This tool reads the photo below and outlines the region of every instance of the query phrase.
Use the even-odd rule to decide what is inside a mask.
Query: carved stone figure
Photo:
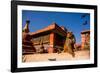
[[[64,49],[63,52],[67,52],[71,54],[72,54],[73,57],[75,57],[74,48],[75,50],[74,45],[76,41],[74,34],[72,32],[68,32],[67,35],[66,40],[64,45]]]

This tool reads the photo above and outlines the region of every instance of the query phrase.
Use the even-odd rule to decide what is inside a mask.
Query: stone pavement
[[[59,53],[55,53],[47,54],[49,53],[43,54],[36,54],[24,55],[23,61],[24,60],[26,62],[35,62],[46,61],[50,61],[55,60],[53,61],[67,60],[83,60],[91,58],[90,57],[90,52],[87,50],[83,50],[85,51],[76,51],[75,53],[75,57],[72,57],[72,55],[68,53],[63,53],[57,54]]]

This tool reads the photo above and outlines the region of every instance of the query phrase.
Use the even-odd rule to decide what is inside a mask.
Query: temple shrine
[[[31,54],[32,50],[33,52],[37,51],[35,52],[43,51],[43,50],[42,48],[41,50],[41,47],[44,48],[44,51],[45,50],[47,50],[43,52],[54,52],[55,47],[58,51],[58,49],[63,49],[67,34],[67,29],[62,26],[61,27],[56,24],[57,23],[52,23],[52,24],[46,27],[35,32],[29,32],[29,26],[28,28],[29,22],[30,21],[26,21],[26,24],[24,28],[23,29],[23,37],[22,35],[23,41],[23,51],[29,51]]]

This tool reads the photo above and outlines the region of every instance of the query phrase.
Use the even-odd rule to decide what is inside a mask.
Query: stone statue
[[[68,32],[67,35],[66,40],[64,45],[64,49],[63,52],[67,52],[71,54],[72,54],[73,57],[75,57],[74,48],[75,50],[74,45],[76,41],[74,34],[72,32]]]

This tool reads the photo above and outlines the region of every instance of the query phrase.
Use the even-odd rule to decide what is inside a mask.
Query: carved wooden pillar
[[[53,53],[54,51],[54,33],[51,33],[50,36],[50,45],[48,49],[48,53]]]
[[[51,33],[50,36],[50,47],[54,47],[54,33]]]

